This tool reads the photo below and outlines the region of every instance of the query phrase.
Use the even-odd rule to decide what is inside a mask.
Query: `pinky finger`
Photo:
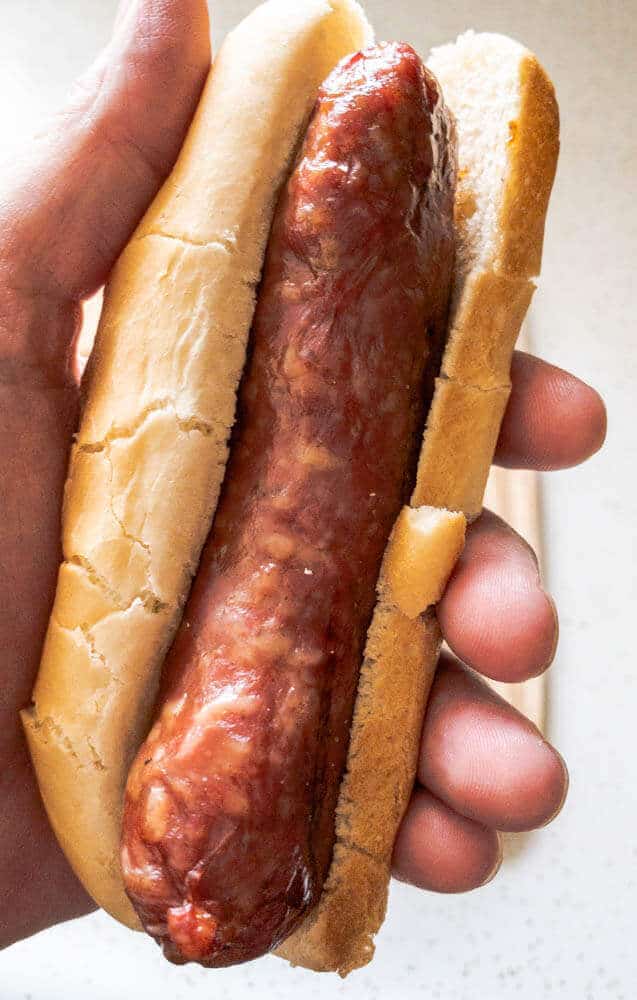
[[[398,833],[393,856],[393,875],[399,880],[427,890],[445,893],[459,893],[482,886],[493,878],[501,865],[502,853],[499,835],[496,831],[479,823],[461,816],[424,789],[417,787],[414,791],[409,806]]]

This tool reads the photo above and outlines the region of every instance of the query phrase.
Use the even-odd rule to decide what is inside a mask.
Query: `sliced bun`
[[[223,43],[177,165],[125,250],[111,278],[87,380],[83,415],[69,470],[64,509],[62,568],[32,705],[22,716],[45,804],[60,843],[91,896],[114,916],[133,927],[139,924],[124,892],[119,863],[122,794],[130,762],[147,730],[161,663],[172,638],[217,503],[258,281],[275,202],[320,83],[342,55],[366,45],[372,35],[358,5],[348,0],[272,0],[255,10]],[[511,352],[539,270],[544,219],[558,150],[558,117],[552,86],[534,57],[508,38],[469,34],[433,53],[430,63],[458,120],[460,179],[457,203],[458,262],[447,347],[424,437],[412,507],[437,509],[404,512],[388,549],[360,679],[346,773],[338,804],[334,858],[321,902],[278,953],[312,969],[348,971],[369,961],[385,910],[393,841],[413,786],[421,722],[441,640],[434,610],[416,607],[440,594],[463,540],[465,518],[477,515],[508,391]],[[428,552],[428,578],[418,576],[415,552]]]
[[[448,341],[424,437],[412,506],[428,505],[477,516],[510,388],[509,371],[513,347],[534,288],[531,278],[539,273],[545,217],[558,155],[559,117],[552,84],[534,56],[508,37],[468,32],[451,45],[432,51],[429,63],[457,122],[459,169],[456,220],[458,255]],[[338,803],[334,858],[320,903],[297,932],[285,941],[278,953],[296,964],[319,970],[337,970],[343,975],[371,960],[374,937],[384,918],[394,840],[413,787],[423,714],[438,655],[441,635],[432,609],[415,620],[403,612],[404,600],[393,599],[388,579],[400,571],[394,560],[381,571],[378,602],[371,627],[358,690],[347,768]],[[437,572],[457,543],[457,535],[443,519],[439,536],[440,551],[430,560]],[[413,571],[407,544],[404,570],[406,580]],[[387,559],[397,549],[390,545]]]
[[[71,458],[63,514],[63,562],[32,705],[22,717],[49,819],[73,868],[97,903],[131,927],[139,924],[125,893],[119,863],[122,795],[131,759],[147,731],[161,665],[175,630],[215,508],[226,462],[228,436],[234,419],[236,387],[244,365],[247,338],[275,202],[320,84],[341,57],[367,44],[372,34],[358,5],[350,0],[271,0],[251,13],[227,38],[215,62],[177,164],[122,255],[111,278],[87,378],[83,416]]]

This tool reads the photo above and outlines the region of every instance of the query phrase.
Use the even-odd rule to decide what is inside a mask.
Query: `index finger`
[[[497,464],[512,468],[524,468],[544,471],[567,468],[579,464],[595,453],[603,444],[606,433],[606,408],[597,391],[570,373],[526,353],[518,351],[514,354],[511,371],[512,391],[504,417],[494,460]]]

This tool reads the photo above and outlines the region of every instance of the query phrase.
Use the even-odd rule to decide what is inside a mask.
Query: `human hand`
[[[103,284],[117,256],[174,160],[210,62],[205,0],[148,0],[123,6],[112,42],[82,82],[69,106],[34,143],[0,201],[0,449],[5,473],[1,484],[4,516],[0,531],[6,569],[0,584],[0,640],[5,651],[5,676],[0,702],[0,794],[5,805],[0,818],[0,886],[5,904],[0,919],[0,945],[91,909],[91,904],[62,856],[44,815],[19,726],[18,710],[29,702],[60,561],[59,515],[70,442],[77,418],[78,393],[74,354],[82,301]],[[425,887],[454,892],[480,884],[497,867],[499,829],[526,829],[543,823],[560,808],[567,778],[561,759],[524,720],[481,684],[474,674],[447,658],[441,664],[432,692],[424,730],[419,781],[395,848],[396,875]],[[552,605],[539,586],[535,564],[526,545],[498,520],[486,514],[469,532],[466,549],[438,612],[448,645],[477,671],[505,680],[519,680],[545,669],[553,653],[556,625]],[[507,465],[548,468],[576,464],[599,447],[604,436],[605,414],[599,396],[572,376],[520,354],[513,367],[514,389],[500,439],[498,460]]]
[[[60,564],[60,510],[70,442],[77,423],[78,399],[75,344],[81,321],[81,302],[103,284],[117,256],[172,165],[192,115],[210,62],[208,17],[204,0],[150,0],[121,4],[113,39],[75,89],[68,105],[28,147],[23,162],[13,163],[0,179],[0,428],[1,502],[0,545],[4,571],[0,580],[0,647],[3,651],[3,680],[0,707],[0,947],[58,921],[84,913],[93,906],[67,864],[44,814],[17,713],[29,703]]]

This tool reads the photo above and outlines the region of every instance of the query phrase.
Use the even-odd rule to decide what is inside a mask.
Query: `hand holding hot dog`
[[[16,714],[27,703],[37,667],[59,559],[58,520],[69,447],[77,416],[77,391],[71,361],[80,301],[103,283],[118,254],[175,158],[199,93],[209,57],[204,2],[162,4],[142,4],[131,17],[122,17],[111,48],[85,83],[83,94],[39,142],[20,180],[9,185],[1,206],[0,281],[2,363],[1,408],[4,511],[1,548],[5,554],[0,635],[7,656],[1,707],[4,795],[13,807],[2,811],[0,870],[10,873],[2,890],[13,903],[3,911],[0,939],[5,943],[77,913],[89,904],[46,827]],[[442,663],[428,708],[419,781],[396,844],[395,874],[418,885],[443,891],[461,891],[482,883],[496,869],[499,853],[497,829],[527,829],[545,822],[560,807],[567,779],[560,759],[525,722],[456,662]],[[508,681],[540,673],[551,662],[556,626],[552,606],[540,587],[532,555],[517,536],[496,519],[485,515],[469,530],[466,548],[437,612],[450,648],[476,670]],[[548,468],[577,464],[600,446],[604,432],[604,411],[597,395],[572,376],[520,354],[513,367],[513,392],[501,433],[498,457],[506,465]],[[162,87],[170,87],[171,101],[157,107],[157,118],[144,110]]]

